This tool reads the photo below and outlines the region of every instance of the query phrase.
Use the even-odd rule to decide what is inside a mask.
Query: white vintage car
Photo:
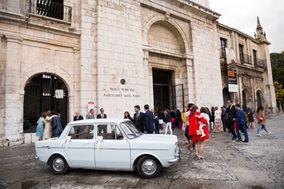
[[[36,157],[41,161],[45,162],[51,169],[54,174],[65,174],[71,168],[77,168],[103,170],[114,170],[137,171],[142,178],[152,178],[159,175],[163,167],[169,167],[178,161],[180,157],[180,150],[178,146],[178,140],[176,136],[172,135],[165,135],[143,134],[136,129],[131,121],[127,120],[101,119],[95,119],[93,120],[85,120],[73,122],[68,124],[59,138],[53,138],[48,140],[36,142],[35,146],[36,150]]]

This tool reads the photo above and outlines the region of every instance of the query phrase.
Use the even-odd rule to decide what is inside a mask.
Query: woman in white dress
[[[45,125],[44,132],[43,136],[45,140],[51,138],[52,136],[52,126],[51,124],[52,118],[55,116],[51,114],[51,111],[48,111],[46,114],[45,121]]]
[[[223,125],[221,115],[222,117],[222,113],[221,109],[218,109],[218,107],[215,107],[215,125],[213,131],[214,132],[223,132]]]

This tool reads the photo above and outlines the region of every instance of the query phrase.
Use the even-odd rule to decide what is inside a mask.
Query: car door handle
[[[84,141],[83,144],[91,144],[91,141]]]

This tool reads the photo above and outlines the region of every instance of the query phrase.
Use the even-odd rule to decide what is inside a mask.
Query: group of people
[[[63,129],[59,112],[51,111],[46,111],[48,112],[43,112],[37,122],[36,135],[39,139],[40,140],[44,140],[55,137],[59,137],[61,134],[63,130]]]
[[[185,143],[188,144],[188,149],[191,150],[196,149],[196,157],[203,160],[204,141],[209,138],[209,131],[216,132],[220,132],[228,130],[232,136],[232,140],[236,140],[238,142],[249,142],[249,138],[247,128],[255,128],[254,119],[254,112],[250,109],[245,113],[239,104],[234,104],[230,101],[228,101],[228,105],[220,108],[212,106],[211,111],[206,107],[201,107],[200,109],[192,103],[188,104],[187,111],[180,112],[178,109],[172,110],[167,109],[163,111],[156,110],[150,110],[150,106],[148,104],[144,105],[144,112],[142,112],[139,105],[134,106],[134,114],[131,118],[131,114],[125,110],[123,118],[131,120],[135,126],[140,132],[148,134],[160,134],[160,130],[165,130],[165,134],[173,134],[173,128],[183,129]],[[43,112],[37,123],[37,128],[36,135],[40,140],[47,139],[54,137],[59,137],[63,130],[60,117],[60,113],[52,111]],[[258,107],[256,116],[258,121],[257,135],[261,136],[260,131],[265,130],[269,134],[271,133],[266,129],[265,122],[264,107]],[[87,119],[106,119],[108,115],[104,113],[104,109],[100,108],[100,113],[96,115],[94,109],[91,109],[85,117]],[[83,116],[76,112],[73,121],[84,120]],[[106,128],[100,128],[100,132],[106,133]],[[244,135],[244,140],[242,140],[242,132]]]
[[[160,134],[160,129],[165,129],[165,134],[173,134],[173,127],[182,128],[182,125],[184,121],[182,119],[182,113],[178,110],[166,110],[162,111],[150,109],[150,107],[148,104],[144,105],[144,113],[141,109],[139,105],[134,106],[134,113],[133,117],[128,111],[125,111],[123,117],[124,119],[128,119],[132,121],[134,125],[140,132],[148,134]],[[99,114],[95,115],[95,113],[94,109],[91,109],[87,115],[84,117],[87,119],[94,119],[107,118],[107,114],[104,113],[104,109],[102,107]],[[83,120],[84,118],[80,113],[76,112],[75,117],[74,115],[73,121]]]
[[[89,113],[86,115],[86,119],[105,119],[107,118],[107,114],[104,113],[104,108],[100,108],[100,113],[96,115],[94,109],[90,109]],[[85,118],[78,112],[76,112],[74,117],[73,120],[73,121],[77,121],[82,120]]]
[[[247,131],[248,128],[255,128],[255,123],[254,117],[256,116],[258,125],[257,128],[257,136],[261,136],[260,132],[261,130],[265,130],[267,134],[272,134],[266,128],[265,124],[265,120],[264,107],[261,106],[257,108],[256,115],[255,115],[251,108],[248,108],[246,112],[241,108],[240,104],[234,104],[230,101],[228,101],[228,107],[223,107],[222,116],[222,121],[225,129],[226,127],[232,135],[232,140],[236,140],[238,142],[249,142],[249,137]],[[241,133],[243,133],[245,138],[246,139],[242,140]]]
[[[165,130],[165,134],[173,134],[173,128],[176,127],[181,129],[183,123],[182,118],[182,114],[178,109],[174,110],[171,110],[167,109],[163,111],[150,109],[149,105],[145,104],[144,107],[145,112],[142,112],[139,105],[134,106],[134,112],[133,119],[130,114],[127,110],[124,114],[124,119],[128,119],[132,121],[137,129],[141,132],[144,133],[151,134],[155,133],[156,134],[160,134],[160,130]]]

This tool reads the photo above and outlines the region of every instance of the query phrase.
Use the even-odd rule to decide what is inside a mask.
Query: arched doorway
[[[227,87],[223,88],[223,105],[227,106],[228,101],[231,100],[231,95]]]
[[[149,85],[153,86],[153,101],[154,107],[161,110],[168,109],[174,109],[176,108],[181,110],[184,109],[184,100],[185,98],[183,85],[184,87],[187,80],[186,66],[185,61],[183,57],[186,52],[185,40],[182,35],[177,26],[167,20],[160,20],[151,24],[148,31],[147,36],[147,41],[150,47],[148,60],[149,64],[149,73],[152,77],[152,83]]]
[[[61,113],[61,119],[63,127],[67,124],[68,112],[68,91],[67,87],[62,79],[57,76],[53,74],[45,73],[35,75],[29,79],[25,86],[24,105],[24,121],[23,125],[24,129],[24,133],[30,133],[35,132],[36,128],[36,123],[42,112],[45,112],[49,110],[54,111]]]
[[[257,107],[263,106],[263,96],[261,91],[259,89],[256,94],[257,102]]]
[[[242,93],[242,107],[244,111],[245,109],[245,112],[248,107],[248,94],[247,90],[243,90]]]

